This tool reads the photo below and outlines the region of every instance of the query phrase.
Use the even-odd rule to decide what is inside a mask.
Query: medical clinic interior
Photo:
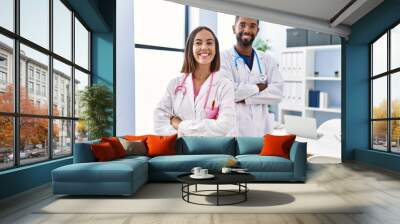
[[[268,1],[212,0],[0,0],[0,223],[8,224],[93,223],[137,224],[197,223],[201,224],[266,223],[400,223],[400,0],[272,0]]]

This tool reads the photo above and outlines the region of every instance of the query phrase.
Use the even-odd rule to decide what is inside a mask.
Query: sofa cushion
[[[249,155],[239,155],[235,157],[238,161],[241,168],[247,168],[249,172],[292,172],[293,170],[293,163],[289,160],[282,157],[272,156]]]
[[[278,136],[267,134],[264,137],[264,144],[262,149],[260,153],[260,155],[265,156],[278,156],[283,157],[289,159],[290,150],[293,143],[295,141],[296,135],[284,135]]]
[[[100,140],[103,142],[107,142],[110,143],[113,148],[115,153],[118,158],[121,158],[126,156],[126,152],[123,146],[117,137],[104,137]]]
[[[235,151],[235,142],[233,137],[208,137],[190,136],[186,136],[181,138],[177,140],[177,154],[189,155],[210,154],[217,154],[234,155]]]
[[[126,155],[139,155],[143,156],[147,155],[147,150],[145,142],[140,140],[127,140],[123,138],[119,138],[119,140],[124,148],[126,152]]]
[[[94,140],[92,141],[75,143],[74,151],[73,156],[73,162],[76,163],[94,162],[97,160],[96,159],[92,151],[91,150],[91,145],[94,144],[98,144],[102,141],[98,140]]]
[[[148,149],[148,156],[155,157],[153,156],[171,155],[175,155],[176,153],[176,143],[177,135],[165,136],[163,136],[149,135],[146,141]]]
[[[106,142],[104,142],[97,144],[93,144],[91,145],[91,149],[96,159],[96,161],[100,161],[100,162],[113,160],[117,158],[119,158],[118,157],[115,152],[115,151],[110,143]]]
[[[220,155],[210,154],[208,155],[185,155],[163,156],[155,157],[149,160],[149,170],[153,172],[156,171],[171,172],[169,171],[178,172],[191,172],[192,167],[202,167],[208,169],[212,172],[218,171],[226,164],[229,159],[236,159],[230,155]]]
[[[132,181],[132,177],[134,172],[143,172],[145,166],[147,166],[146,162],[139,159],[131,159],[129,160],[117,160],[105,162],[79,163],[67,165],[56,169],[52,171],[53,177],[53,181],[62,182],[128,182]]]
[[[236,155],[253,154],[259,154],[263,146],[263,138],[261,137],[237,137],[236,140],[237,142]]]

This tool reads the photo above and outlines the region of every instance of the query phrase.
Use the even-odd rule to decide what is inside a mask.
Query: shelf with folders
[[[281,123],[285,114],[296,114],[305,117],[316,117],[318,120],[323,115],[320,113],[332,113],[328,116],[340,116],[340,90],[341,86],[340,65],[341,57],[340,59],[341,45],[334,45],[332,46],[322,46],[304,47],[288,48],[281,52],[281,59],[279,67],[284,80],[283,89],[283,97],[278,106],[278,118]],[[310,104],[309,93],[310,90],[320,91],[321,96],[316,104]]]
[[[306,79],[307,80],[311,81],[316,80],[331,81],[341,81],[341,77],[315,77],[307,76]]]
[[[305,110],[311,111],[324,112],[337,113],[341,113],[341,109],[339,108],[318,108],[310,107],[306,107]]]

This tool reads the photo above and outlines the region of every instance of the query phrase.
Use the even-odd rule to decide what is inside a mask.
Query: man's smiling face
[[[236,36],[237,41],[240,45],[245,46],[251,46],[259,30],[258,24],[256,19],[249,18],[245,17],[239,17],[234,26],[233,27],[233,31]]]

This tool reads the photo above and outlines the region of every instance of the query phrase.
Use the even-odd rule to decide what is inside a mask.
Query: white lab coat
[[[198,95],[194,101],[194,94],[192,76],[190,73],[184,83],[186,90],[186,94],[181,90],[175,94],[175,90],[184,78],[183,74],[169,82],[166,92],[154,112],[154,128],[156,133],[160,135],[169,135],[178,134],[178,136],[235,136],[237,131],[235,113],[234,92],[234,88],[231,81],[215,73],[207,104],[207,107],[211,107],[213,101],[215,100],[215,106],[219,106],[219,114],[217,119],[207,119],[204,106],[211,79],[211,74],[208,78],[202,85]],[[171,116],[179,116],[182,120],[179,126],[178,130],[171,126],[170,121]]]
[[[221,55],[221,68],[219,73],[233,82],[235,89],[235,103],[244,100],[246,103],[236,103],[236,114],[238,130],[238,136],[257,136],[259,137],[271,132],[273,128],[273,124],[271,124],[271,114],[268,113],[268,104],[275,104],[281,101],[283,92],[283,79],[279,71],[278,66],[274,59],[267,54],[257,51],[260,63],[262,73],[266,75],[268,87],[264,90],[260,92],[256,84],[260,82],[260,74],[256,57],[254,56],[252,69],[251,72],[242,59],[237,60],[237,69],[235,65],[235,57],[237,54],[233,46],[231,49],[224,51]]]

